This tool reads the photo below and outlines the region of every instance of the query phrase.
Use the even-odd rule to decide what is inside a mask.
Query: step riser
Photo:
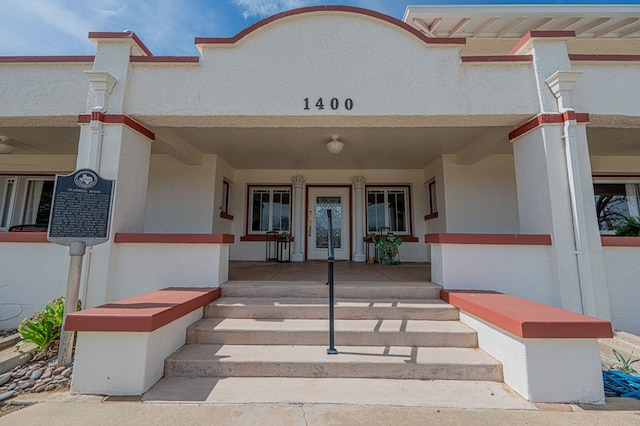
[[[310,286],[280,286],[230,285],[228,286],[222,285],[222,296],[227,297],[270,298],[328,298],[328,286],[308,285]],[[440,288],[424,287],[395,287],[391,283],[389,287],[367,288],[353,286],[345,287],[335,286],[334,291],[335,298],[353,298],[362,299],[363,297],[371,300],[395,298],[400,299],[412,299],[419,300],[438,299],[440,294]]]
[[[317,378],[330,377],[353,378],[406,379],[441,380],[468,380],[499,381],[503,380],[501,367],[494,365],[468,365],[458,364],[453,366],[441,364],[425,365],[393,365],[369,363],[352,363],[345,365],[311,363],[235,363],[201,362],[194,361],[189,363],[177,363],[167,362],[165,368],[166,376],[193,377],[296,377]]]
[[[205,317],[261,319],[278,319],[282,318],[295,319],[328,319],[328,306],[289,307],[283,306],[223,306],[211,304],[205,308]],[[367,319],[401,320],[408,319],[419,320],[456,321],[460,318],[457,309],[447,307],[426,309],[422,308],[405,308],[383,307],[361,308],[342,307],[336,306],[334,311],[336,319],[350,319],[354,320]]]
[[[403,332],[341,332],[337,331],[335,337],[336,344],[343,346],[390,346],[453,347],[472,348],[477,346],[477,337],[475,333],[425,333],[417,332],[413,333]],[[309,346],[322,345],[328,342],[328,332],[310,331],[288,332],[262,331],[216,331],[202,329],[188,330],[187,344],[216,344],[239,345],[304,345]]]

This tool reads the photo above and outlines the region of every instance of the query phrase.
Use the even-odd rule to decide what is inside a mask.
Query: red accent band
[[[569,54],[569,59],[573,61],[600,61],[623,62],[629,61],[631,62],[640,61],[640,55],[609,54]]]
[[[533,55],[495,55],[493,56],[462,56],[461,59],[463,63],[483,63],[506,62],[533,62]]]
[[[39,232],[0,232],[0,243],[48,243],[47,234],[44,230]]]
[[[235,237],[231,234],[156,234],[134,233],[116,233],[114,240],[115,243],[165,243],[188,244],[233,244]]]
[[[552,114],[548,113],[544,113],[540,114],[508,134],[509,140],[512,140],[530,131],[543,124],[563,124],[565,121],[574,120],[580,123],[586,123],[590,121],[589,113],[575,113],[575,111],[566,111],[563,113],[556,113]]]
[[[91,63],[95,61],[95,56],[81,55],[75,56],[4,56],[0,57],[0,63]]]
[[[601,236],[602,246],[609,247],[640,247],[640,237],[626,236]]]
[[[234,216],[224,212],[220,212],[220,217],[229,220],[233,220],[234,218]]]
[[[152,52],[147,48],[134,32],[128,31],[123,32],[89,32],[88,37],[90,39],[132,39],[139,48],[148,56],[153,56]]]
[[[509,53],[509,55],[515,55],[520,49],[523,46],[527,43],[533,38],[571,38],[576,37],[575,31],[549,31],[535,30],[527,33],[516,45]]]
[[[130,56],[130,62],[135,63],[199,63],[201,57],[195,56]]]
[[[425,234],[425,242],[435,244],[458,244],[481,245],[552,245],[551,235],[525,234],[467,234],[442,233],[438,234]]]
[[[151,332],[180,318],[197,309],[206,305],[219,298],[221,294],[221,288],[188,288],[173,287],[152,292],[115,302],[69,314],[66,319],[65,326],[65,331],[98,331],[121,332]]]
[[[240,239],[241,242],[265,242],[266,240],[266,235],[262,234],[260,235],[249,235],[241,236]],[[292,236],[290,236],[288,240],[293,241],[296,239]]]
[[[424,221],[434,219],[439,217],[438,212],[435,212],[424,216]]]
[[[442,300],[455,306],[461,310],[478,317],[507,331],[523,338],[609,338],[613,337],[611,322],[607,321],[509,295],[491,291],[459,290],[443,290],[439,293]]]
[[[260,28],[277,20],[296,15],[317,12],[342,12],[353,13],[375,18],[397,26],[409,32],[427,44],[451,44],[462,45],[466,44],[466,38],[430,38],[410,25],[393,17],[371,10],[357,7],[347,6],[311,6],[285,11],[274,15],[264,19],[248,27],[234,36],[229,38],[195,37],[195,44],[232,44],[237,42],[247,35]]]
[[[90,114],[82,114],[78,116],[78,124],[87,124],[91,121],[99,121],[108,124],[122,124],[138,132],[151,140],[155,140],[155,134],[144,126],[125,115],[119,114],[106,114],[94,111]]]

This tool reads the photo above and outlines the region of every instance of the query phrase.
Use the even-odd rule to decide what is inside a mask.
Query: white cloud
[[[246,19],[254,17],[263,18],[280,12],[286,10],[307,6],[318,3],[318,1],[306,0],[233,0],[233,4],[241,8],[243,17]]]

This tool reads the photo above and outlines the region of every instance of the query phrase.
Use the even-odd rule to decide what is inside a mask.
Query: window
[[[409,234],[409,187],[395,187],[381,188],[369,187],[367,190],[367,233],[376,232],[383,228],[387,228],[394,233],[405,234]]]
[[[615,234],[615,228],[623,224],[625,219],[631,216],[635,217],[640,216],[638,202],[640,198],[640,191],[638,183],[615,182],[608,182],[604,183],[594,183],[594,192],[598,225],[601,233],[606,234]]]
[[[250,212],[249,216],[250,222],[248,228],[250,232],[255,234],[265,233],[269,231],[282,231],[290,232],[291,202],[291,191],[290,187],[249,187]]]
[[[230,185],[228,181],[227,180],[223,180],[222,193],[221,208],[221,212],[224,213],[228,214],[229,198],[229,193]]]
[[[4,231],[8,230],[11,226],[20,225],[39,225],[45,227],[48,225],[54,186],[54,182],[53,178],[49,178],[21,176],[0,176],[0,230]]]
[[[428,183],[429,197],[429,214],[434,214],[438,212],[437,204],[437,200],[436,181],[434,180]]]

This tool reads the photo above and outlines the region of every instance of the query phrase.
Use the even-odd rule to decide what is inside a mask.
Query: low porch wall
[[[546,235],[501,234],[426,234],[425,241],[431,245],[431,270],[433,282],[442,285],[445,289],[450,288],[474,290],[493,290],[555,306],[559,305],[558,293],[551,269],[551,237]]]
[[[640,298],[640,237],[613,237],[602,237],[603,251],[606,275],[613,327],[617,330],[625,331],[633,334],[640,335],[640,315],[638,315],[638,302]]]
[[[526,399],[533,402],[588,403],[604,403],[604,390],[597,338],[612,338],[611,322],[496,292],[465,290],[441,290],[441,298],[460,309],[460,320],[477,331],[479,347],[502,363],[505,383]]]
[[[234,236],[226,234],[116,234],[115,239],[117,246],[117,267],[113,271],[113,277],[109,295],[111,300],[117,300],[169,286],[190,287],[216,287],[228,280],[229,248],[234,241]]]
[[[78,332],[71,389],[74,393],[116,395],[141,395],[163,376],[165,358],[185,344],[187,327],[202,317],[204,306],[221,296],[221,288],[166,288],[109,304],[69,314],[65,324],[65,330]]]
[[[47,303],[60,296],[64,295],[66,290],[69,262],[68,248],[47,242],[46,233],[40,232],[1,232],[0,237],[0,257],[1,261],[0,274],[0,329],[16,328],[22,320],[43,309]]]

